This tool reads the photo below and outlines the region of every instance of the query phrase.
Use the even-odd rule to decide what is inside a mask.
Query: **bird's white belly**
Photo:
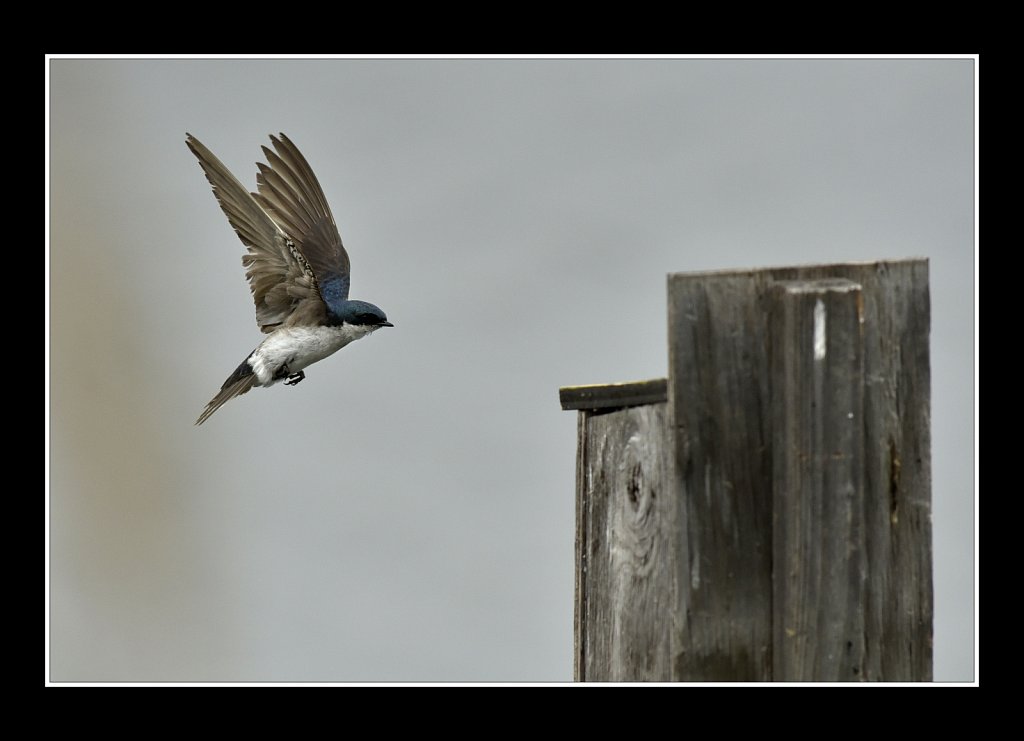
[[[285,375],[296,373],[314,363],[327,357],[351,342],[368,334],[372,327],[347,324],[335,327],[322,326],[310,327],[289,327],[276,330],[253,352],[248,361],[258,379],[258,386],[269,386],[284,379]],[[282,366],[287,366],[287,374],[281,375]]]

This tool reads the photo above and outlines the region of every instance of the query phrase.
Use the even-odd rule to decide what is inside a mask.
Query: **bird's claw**
[[[288,376],[288,381],[285,382],[285,385],[292,386],[296,385],[305,378],[305,372],[300,370],[299,372],[292,374]]]

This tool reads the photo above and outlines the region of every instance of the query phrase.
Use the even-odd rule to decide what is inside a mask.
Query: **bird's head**
[[[394,325],[388,321],[386,315],[379,307],[367,302],[355,300],[348,300],[340,307],[340,311],[332,312],[333,318],[339,324],[343,323],[375,329],[382,327],[393,327]]]

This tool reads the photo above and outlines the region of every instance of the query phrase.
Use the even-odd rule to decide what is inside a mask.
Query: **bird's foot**
[[[289,386],[293,386],[297,384],[305,378],[305,372],[300,370],[299,372],[292,374],[288,376],[288,380],[284,383]]]

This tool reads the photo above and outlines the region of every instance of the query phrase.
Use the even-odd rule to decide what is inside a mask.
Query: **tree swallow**
[[[350,262],[324,194],[309,164],[293,143],[284,135],[270,137],[276,151],[261,147],[270,165],[257,162],[257,192],[249,193],[231,173],[199,140],[186,133],[186,144],[198,160],[224,213],[247,249],[242,261],[255,303],[257,324],[268,337],[237,367],[195,422],[199,426],[227,401],[257,386],[270,386],[287,378],[286,385],[294,385],[306,378],[303,369],[381,327],[393,327],[382,310],[371,303],[349,299]]]

